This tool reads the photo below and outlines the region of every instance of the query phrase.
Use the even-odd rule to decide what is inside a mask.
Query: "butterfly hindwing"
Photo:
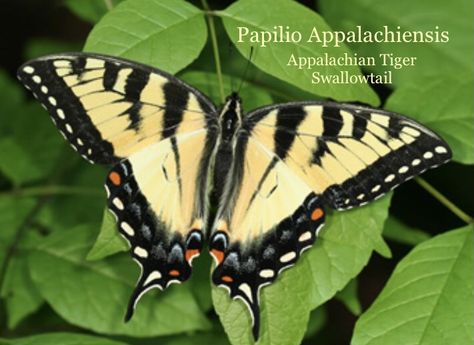
[[[320,198],[302,181],[271,151],[252,137],[242,136],[237,143],[235,163],[229,176],[210,242],[210,250],[216,261],[216,267],[212,275],[213,283],[227,289],[232,298],[239,298],[245,302],[252,316],[254,338],[258,339],[259,329],[259,290],[264,286],[272,283],[282,270],[295,264],[303,251],[310,248],[324,222],[324,212]]]
[[[72,147],[86,159],[94,163],[113,164],[149,145],[171,135],[176,132],[188,132],[213,125],[216,110],[210,101],[196,90],[170,75],[148,66],[121,59],[103,55],[84,53],[70,53],[43,57],[26,63],[18,71],[18,78],[26,86],[48,111],[62,135],[68,140]]]
[[[207,216],[207,170],[214,139],[203,129],[196,132],[178,135],[149,146],[114,166],[108,175],[106,183],[109,210],[116,216],[120,232],[130,243],[132,256],[142,269],[141,275],[130,301],[127,318],[131,317],[138,299],[151,288],[166,289],[171,283],[180,283],[190,278],[192,260],[200,254],[204,239],[205,223]]]

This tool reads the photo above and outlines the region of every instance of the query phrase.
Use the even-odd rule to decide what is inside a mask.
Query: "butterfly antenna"
[[[233,47],[233,46],[231,42],[232,41],[228,41],[228,49],[229,61],[232,61]],[[236,91],[235,90],[234,81],[234,79],[232,72],[229,77],[230,77],[231,91],[232,92]]]
[[[252,46],[251,45],[249,55],[245,69],[241,79],[241,82],[238,89],[237,93],[240,93],[240,91],[246,76],[249,68],[250,67],[250,63],[252,59],[253,55],[254,47]]]

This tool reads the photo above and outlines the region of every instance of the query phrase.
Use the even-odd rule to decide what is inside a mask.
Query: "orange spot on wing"
[[[171,270],[167,273],[171,276],[176,277],[180,275],[180,272],[177,270]]]
[[[322,209],[321,208],[317,208],[313,210],[311,214],[311,220],[315,221],[323,217],[324,213]]]
[[[223,282],[229,283],[233,282],[233,278],[229,276],[224,276],[221,278]]]
[[[200,251],[197,249],[187,249],[185,255],[186,261],[190,262],[194,256],[199,255]]]
[[[121,176],[116,172],[114,171],[109,174],[109,178],[112,183],[113,184],[117,186],[121,184]]]
[[[213,255],[217,262],[217,264],[219,264],[223,261],[224,257],[224,252],[223,252],[219,250],[214,249],[212,250],[211,251],[212,256]]]

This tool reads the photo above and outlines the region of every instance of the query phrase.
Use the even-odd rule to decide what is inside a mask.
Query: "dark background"
[[[18,66],[24,62],[25,46],[31,39],[46,38],[68,42],[80,49],[93,25],[83,21],[69,11],[60,1],[30,0],[10,1],[0,0],[0,33],[1,37],[0,56],[0,68],[6,71],[13,77]],[[405,223],[433,235],[465,225],[465,224],[412,180],[404,184],[395,191],[390,212]],[[474,189],[474,167],[455,163],[450,163],[437,169],[430,171],[423,175],[426,180],[468,214],[474,214],[474,200],[472,196]],[[364,310],[370,305],[382,288],[398,261],[407,254],[411,247],[389,241],[393,255],[393,259],[385,259],[374,253],[368,265],[359,276],[359,297]],[[317,337],[325,344],[349,344],[356,317],[341,303],[333,299],[326,304],[327,315],[326,324]],[[221,1],[217,0],[208,2],[212,9],[224,8],[233,1]],[[392,90],[379,86],[374,88],[384,102]],[[309,1],[298,1],[311,8],[317,10],[317,2]],[[8,117],[16,114],[0,114],[0,121],[8,121]],[[201,3],[193,1],[199,8]]]

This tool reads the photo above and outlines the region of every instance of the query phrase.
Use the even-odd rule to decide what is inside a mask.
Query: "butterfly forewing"
[[[415,121],[394,113],[358,106],[333,103],[310,103],[304,102],[279,105],[258,110],[248,116],[248,126],[251,130],[252,136],[265,143],[271,149],[304,181],[331,206],[337,209],[345,209],[364,204],[382,195],[410,178],[451,159],[451,152],[447,144],[435,134]]]
[[[24,64],[18,71],[18,77],[50,113],[53,121],[61,133],[82,156],[92,162],[111,164],[175,133],[184,133],[215,125],[215,109],[211,102],[196,90],[168,74],[147,66],[116,58],[94,54],[77,53],[47,56]]]

